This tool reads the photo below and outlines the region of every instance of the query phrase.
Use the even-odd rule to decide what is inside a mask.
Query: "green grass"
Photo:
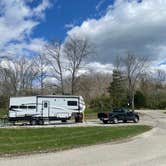
[[[69,127],[51,128],[30,128],[8,129],[0,129],[0,156],[7,155],[25,154],[34,152],[55,151],[77,147],[88,145],[96,144],[100,143],[113,141],[126,138],[140,134],[151,129],[151,127],[147,126],[139,125],[137,126],[114,127],[107,126],[109,127],[75,127],[67,128]]]

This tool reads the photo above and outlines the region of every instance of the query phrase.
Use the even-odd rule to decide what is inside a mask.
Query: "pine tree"
[[[127,94],[125,88],[125,80],[121,72],[122,71],[120,71],[116,69],[114,69],[113,72],[112,77],[113,75],[113,80],[110,84],[109,91],[111,99],[112,99],[113,107],[119,107],[126,106],[127,104]]]

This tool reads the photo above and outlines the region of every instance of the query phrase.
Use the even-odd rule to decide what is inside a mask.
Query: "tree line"
[[[128,53],[123,56],[115,58],[114,68],[112,74],[108,73],[98,73],[86,67],[86,63],[89,57],[93,57],[95,54],[95,47],[85,38],[81,38],[77,36],[69,36],[64,43],[58,40],[52,41],[43,47],[41,51],[38,55],[20,56],[5,56],[1,57],[0,74],[0,107],[7,107],[9,96],[20,96],[50,94],[64,94],[81,95],[86,99],[87,107],[95,111],[108,110],[114,107],[130,107],[133,111],[135,108],[166,108],[166,87],[165,83],[166,77],[166,73],[162,70],[158,70],[151,74],[149,69],[150,61],[147,57],[136,55],[132,53]],[[80,73],[80,71],[85,69],[89,72]]]
[[[142,108],[159,109],[166,109],[166,72],[160,69],[153,71],[150,70],[151,61],[146,57],[140,57],[132,53],[128,53],[127,55],[122,58],[117,57],[117,60],[114,66],[116,67],[113,70],[112,76],[112,80],[108,86],[108,95],[104,94],[101,96],[91,100],[90,104],[90,108],[94,109],[96,111],[105,110],[109,110],[115,107],[130,107],[133,111],[136,107],[138,109]]]
[[[13,55],[1,57],[0,74],[0,95],[2,100],[1,105],[2,106],[5,100],[11,96],[31,95],[42,94],[76,94],[76,83],[79,76],[79,72],[80,68],[82,68],[84,60],[89,56],[91,56],[93,53],[92,45],[90,43],[86,38],[81,38],[77,36],[69,36],[64,43],[58,40],[51,41],[51,42],[44,46],[40,53],[37,55],[27,55],[29,56],[21,55]]]

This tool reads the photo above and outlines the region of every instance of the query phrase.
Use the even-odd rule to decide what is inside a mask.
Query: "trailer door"
[[[50,106],[50,102],[48,101],[42,101],[42,113],[43,117],[49,117]]]

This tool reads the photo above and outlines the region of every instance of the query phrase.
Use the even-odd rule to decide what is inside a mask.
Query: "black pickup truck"
[[[118,123],[120,121],[124,122],[124,123],[128,121],[132,121],[136,123],[138,123],[139,119],[139,117],[138,113],[129,110],[124,108],[116,108],[111,112],[107,112],[109,113],[104,112],[98,113],[98,118],[105,123],[105,124],[109,122],[114,123]]]

